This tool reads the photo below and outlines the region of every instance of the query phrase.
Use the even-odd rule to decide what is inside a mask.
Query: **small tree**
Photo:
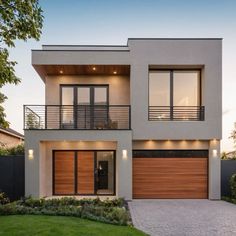
[[[37,116],[32,112],[31,112],[27,114],[26,119],[26,128],[29,129],[39,129],[40,127],[40,122]]]

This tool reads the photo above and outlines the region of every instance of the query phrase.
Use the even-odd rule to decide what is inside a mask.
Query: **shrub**
[[[9,148],[4,147],[0,147],[0,155],[4,156],[11,155],[15,156],[16,155],[24,155],[24,145],[22,144],[15,147]]]
[[[7,155],[24,155],[24,145],[22,144],[20,145],[19,145],[15,147],[9,148],[8,151],[9,154]]]
[[[0,205],[3,205],[9,203],[10,201],[6,194],[4,192],[0,192]]]
[[[118,199],[101,201],[99,198],[93,199],[85,199],[77,200],[76,198],[66,197],[59,199],[35,199],[28,197],[15,202],[4,205],[0,205],[0,215],[22,214],[47,215],[73,216],[108,223],[122,225],[127,225],[129,221],[129,215],[125,207],[124,208],[125,203],[124,199]]]
[[[107,218],[115,224],[124,225],[126,225],[129,220],[129,216],[125,208],[114,207],[110,213],[108,213]]]
[[[230,182],[231,194],[234,199],[236,199],[236,174],[233,174],[230,179]]]

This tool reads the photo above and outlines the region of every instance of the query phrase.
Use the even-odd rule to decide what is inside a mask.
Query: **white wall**
[[[131,123],[133,131],[133,139],[156,139],[160,140],[173,139],[199,139],[204,140],[216,138],[221,140],[222,132],[222,55],[222,49],[221,40],[187,40],[182,39],[172,40],[157,40],[129,40],[128,45],[130,49],[131,65]],[[205,121],[148,121],[148,78],[149,66],[172,68],[205,68],[202,72],[203,77],[202,82],[203,106],[205,106]]]
[[[109,85],[109,105],[130,105],[130,80],[128,76],[114,75],[108,76],[96,75],[98,76],[88,75],[90,76],[83,75],[77,76],[62,75],[58,76],[47,76],[45,83],[45,94],[46,98],[45,100],[47,105],[60,105],[60,84],[105,84]]]
[[[132,131],[77,131],[73,130],[59,131],[26,131],[26,151],[30,148],[34,148],[35,158],[34,162],[26,159],[26,194],[31,194],[34,196],[41,196],[46,191],[39,187],[45,179],[42,175],[41,170],[43,166],[39,160],[44,152],[40,147],[39,143],[42,141],[76,141],[80,140],[91,141],[112,141],[117,142],[117,195],[126,197],[128,199],[132,199],[132,149],[164,149],[173,148],[200,149],[205,148],[209,150],[209,197],[212,199],[220,199],[220,186],[219,141],[222,135],[222,41],[219,39],[144,39],[139,40],[129,39],[127,50],[112,47],[112,50],[98,51],[91,49],[91,51],[75,51],[71,50],[65,51],[33,51],[32,60],[32,65],[126,65],[130,65],[130,78],[126,78],[117,76],[100,76],[96,77],[74,76],[53,76],[46,78],[46,104],[59,104],[59,84],[66,83],[98,83],[106,81],[110,84],[110,104],[131,104],[131,125]],[[202,100],[205,107],[205,121],[148,121],[148,78],[149,66],[157,68],[202,68]],[[122,160],[122,149],[128,149],[128,160]],[[213,148],[218,150],[218,156],[213,159],[212,152]],[[153,142],[142,142],[142,140],[157,140]],[[218,139],[216,145],[211,141],[214,139]],[[183,140],[173,142],[173,140]],[[130,90],[130,96],[127,95]]]

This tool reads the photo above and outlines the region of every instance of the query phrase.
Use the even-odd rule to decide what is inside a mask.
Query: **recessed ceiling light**
[[[95,71],[96,71],[96,67],[93,67],[92,70]]]
[[[60,70],[59,73],[62,74],[63,74],[63,70]]]
[[[113,74],[117,74],[117,71],[113,71]]]

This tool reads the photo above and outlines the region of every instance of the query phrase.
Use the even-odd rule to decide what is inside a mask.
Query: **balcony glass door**
[[[74,105],[74,88],[72,87],[62,87],[61,94],[62,99],[61,104],[61,128],[64,129],[73,129],[74,127]]]
[[[76,103],[77,105],[76,109],[77,119],[77,128],[80,129],[89,129],[91,126],[91,91],[90,87],[77,87],[76,89],[77,95],[77,99]]]
[[[106,129],[108,124],[108,100],[107,87],[94,87],[93,90],[93,101],[92,101],[94,105],[93,110],[93,118],[94,116],[93,123],[94,127],[92,128],[99,129]]]
[[[63,128],[88,129],[105,129],[107,125],[108,121],[108,103],[109,105],[108,98],[108,85],[74,85],[72,86],[62,86],[62,94],[61,98],[62,110],[62,124]]]

